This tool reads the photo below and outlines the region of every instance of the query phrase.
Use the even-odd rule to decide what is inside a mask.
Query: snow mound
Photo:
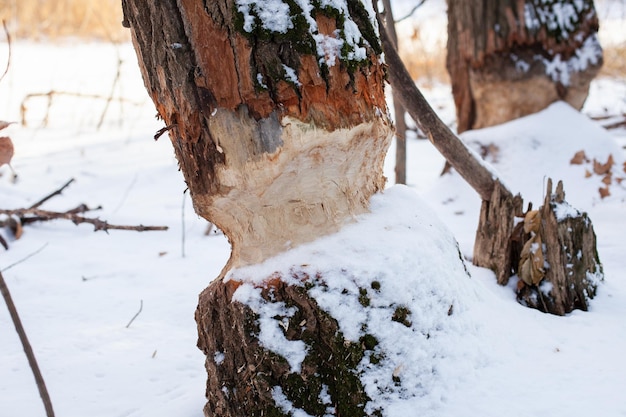
[[[479,130],[465,132],[462,136],[463,140],[480,153],[492,147],[485,158],[497,171],[514,193],[520,193],[526,202],[532,201],[536,207],[542,204],[547,178],[552,178],[555,183],[563,179],[567,201],[575,207],[585,211],[602,200],[622,199],[626,198],[626,182],[620,183],[626,176],[623,153],[613,138],[608,132],[564,102],[557,102],[540,112],[500,125]],[[611,194],[603,198],[599,189],[607,189]],[[607,164],[610,156],[614,164]]]
[[[323,310],[336,319],[345,339],[356,342],[368,336],[372,342],[356,370],[371,401],[366,407],[368,414],[380,409],[384,416],[435,415],[450,393],[463,381],[458,375],[471,376],[482,361],[478,340],[478,327],[467,312],[480,298],[462,260],[455,238],[420,198],[410,189],[397,185],[372,198],[371,213],[359,217],[356,222],[343,228],[341,232],[297,248],[258,265],[242,268],[232,272],[227,278],[245,282],[238,289],[233,298],[250,306],[263,324],[259,338],[265,347],[285,357],[295,371],[306,354],[305,345],[298,352],[293,341],[282,345],[275,343],[281,325],[277,319],[271,327],[267,322],[277,315],[277,308],[269,307],[255,288],[263,278],[281,276],[291,285],[304,285],[293,274],[293,270],[302,271],[314,281],[307,283],[308,292]]]

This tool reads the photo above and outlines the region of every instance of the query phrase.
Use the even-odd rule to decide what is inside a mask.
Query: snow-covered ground
[[[91,94],[128,100],[111,102],[101,127],[97,128],[107,101],[101,98],[54,95],[50,107],[45,96],[26,100],[26,126],[13,125],[1,133],[11,135],[17,151],[12,163],[20,177],[13,183],[7,166],[0,169],[0,209],[26,207],[74,177],[76,182],[41,208],[66,211],[82,203],[103,208],[90,214],[116,224],[169,226],[167,232],[94,231],[91,226],[58,221],[29,225],[20,240],[9,240],[10,250],[0,252],[0,268],[9,286],[38,359],[58,416],[201,417],[204,400],[204,356],[195,348],[196,330],[193,315],[198,295],[219,272],[228,257],[229,245],[221,234],[205,236],[206,222],[195,215],[166,135],[154,143],[152,136],[162,125],[154,119],[154,108],[144,92],[131,45],[80,44],[76,45],[41,45],[20,42],[14,45],[10,71],[0,85],[0,120],[20,121],[20,106],[27,94],[56,92]],[[465,134],[464,139],[475,146],[497,142],[500,153],[490,160],[510,187],[538,205],[548,176],[565,180],[566,197],[578,208],[588,211],[598,236],[598,248],[606,277],[589,312],[575,312],[565,317],[549,316],[517,305],[512,287],[498,287],[491,272],[467,264],[471,280],[456,261],[448,227],[466,258],[471,256],[480,200],[456,175],[439,176],[444,161],[427,141],[409,139],[409,188],[395,187],[373,200],[373,211],[341,233],[269,262],[265,270],[279,269],[304,257],[318,256],[318,268],[328,270],[341,263],[346,242],[360,241],[344,262],[353,269],[377,274],[383,291],[379,303],[401,303],[413,306],[415,329],[438,328],[440,335],[408,348],[401,330],[397,346],[381,335],[379,339],[395,350],[384,365],[402,378],[406,392],[382,398],[398,416],[605,416],[626,416],[626,363],[622,356],[626,346],[626,263],[624,238],[625,186],[613,183],[610,198],[599,198],[599,177],[584,177],[588,165],[569,165],[569,161],[579,149],[605,163],[610,152],[615,160],[614,177],[623,177],[625,130],[607,132],[560,103],[542,113],[498,127]],[[0,417],[43,415],[37,389],[6,309],[0,306]],[[585,112],[596,116],[626,112],[626,82],[605,79],[594,82]],[[449,122],[452,111],[446,86],[424,92]],[[452,325],[440,310],[450,299],[455,304]],[[387,164],[386,171],[393,180],[393,165]],[[327,296],[328,310],[338,306]],[[120,59],[121,78],[114,84]],[[346,320],[346,336],[352,327]]]

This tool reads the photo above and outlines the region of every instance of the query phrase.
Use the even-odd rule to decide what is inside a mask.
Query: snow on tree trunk
[[[487,0],[478,5],[472,0],[448,0],[448,37],[447,68],[452,80],[452,87],[457,113],[459,132],[498,124],[539,111],[558,100],[565,100],[577,109],[581,108],[587,96],[589,85],[602,65],[602,51],[597,38],[598,20],[592,0]]]
[[[356,375],[356,366],[370,344],[344,340],[337,332],[337,321],[318,307],[317,303],[300,287],[284,285],[280,277],[260,277],[263,304],[279,310],[285,305],[297,308],[299,316],[285,328],[285,337],[302,339],[295,344],[308,343],[307,369],[294,369],[260,340],[258,315],[244,302],[233,299],[237,284],[223,279],[230,270],[258,263],[298,245],[339,230],[345,224],[368,210],[370,196],[384,187],[383,163],[393,132],[388,118],[383,88],[385,73],[371,11],[359,0],[310,1],[190,0],[122,0],[125,26],[129,26],[145,84],[168,131],[197,212],[225,232],[232,246],[231,257],[219,277],[201,293],[196,314],[199,335],[198,346],[207,356],[206,367],[208,372],[206,416],[291,416],[290,407],[304,407],[316,416],[324,416],[327,405],[316,406],[311,402],[328,397],[341,415],[362,415],[367,398]]]
[[[387,114],[383,86],[384,71],[379,56],[381,50],[368,13],[360,1],[352,0],[325,7],[304,6],[305,2],[222,0],[207,2],[191,0],[149,2],[124,0],[125,22],[130,28],[146,87],[167,127],[197,212],[222,230],[232,244],[232,256],[222,275],[230,268],[256,263],[299,244],[338,230],[343,223],[367,209],[369,197],[385,185],[382,169],[392,130]]]

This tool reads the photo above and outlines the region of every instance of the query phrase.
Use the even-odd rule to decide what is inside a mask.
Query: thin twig
[[[48,241],[44,245],[34,252],[33,252],[25,257],[15,262],[0,270],[0,273],[4,272],[17,265],[31,258],[41,252],[48,245]]]
[[[416,10],[424,4],[426,0],[421,0],[418,4],[414,6],[412,10],[406,15],[394,21],[394,23],[398,23],[409,18],[414,14]]]
[[[49,395],[42,375],[38,365],[33,351],[26,334],[18,314],[15,304],[14,304],[7,285],[1,272],[0,273],[0,292],[1,292],[10,314],[28,360],[29,364],[34,376],[46,413],[46,417],[54,417],[54,413],[51,400]]]
[[[8,55],[6,67],[4,72],[0,78],[0,82],[2,81],[8,72],[10,67],[12,50],[12,45],[10,33],[9,31],[5,20],[3,20],[2,23],[6,37],[7,41],[8,49]]]
[[[117,85],[121,75],[121,71],[120,69],[123,62],[119,55],[119,50],[117,50],[118,59],[118,63],[116,75],[112,84],[111,91],[107,100],[99,121],[97,125],[97,130],[101,130],[100,129],[103,123],[111,102],[113,101],[113,97],[115,92],[115,89]]]
[[[71,179],[67,181],[64,185],[55,191],[46,196],[29,207],[30,209],[34,209],[37,208],[47,201],[53,197],[57,195],[60,195],[64,189],[68,187],[71,183],[75,181],[75,180],[76,179],[72,178]]]
[[[138,311],[131,319],[126,326],[128,329],[133,322],[138,316],[142,311],[143,305],[143,300],[140,300],[140,307]]]

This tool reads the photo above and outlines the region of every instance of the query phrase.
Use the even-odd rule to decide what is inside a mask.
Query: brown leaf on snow
[[[588,178],[592,176],[592,174],[589,170],[585,170],[585,178]]]
[[[624,162],[623,167],[623,171],[626,172],[626,162]]]
[[[9,137],[0,137],[0,166],[5,164],[10,165],[11,160],[14,154],[14,149],[12,141]],[[2,122],[5,123],[7,122]]]
[[[612,183],[612,175],[610,172],[604,176],[602,180],[602,182],[608,186],[609,185]]]
[[[603,188],[599,188],[599,192],[602,199],[603,198],[607,197],[611,195],[608,186],[607,186]]]
[[[570,161],[570,164],[574,164],[579,165],[583,164],[584,162],[588,162],[588,160],[585,154],[584,150],[579,150],[581,151],[576,152],[574,156]]]
[[[593,168],[595,173],[599,175],[604,175],[608,173],[609,173],[614,162],[612,155],[613,154],[610,154],[606,163],[605,164],[601,164],[601,163],[594,159],[593,163],[594,167]]]

